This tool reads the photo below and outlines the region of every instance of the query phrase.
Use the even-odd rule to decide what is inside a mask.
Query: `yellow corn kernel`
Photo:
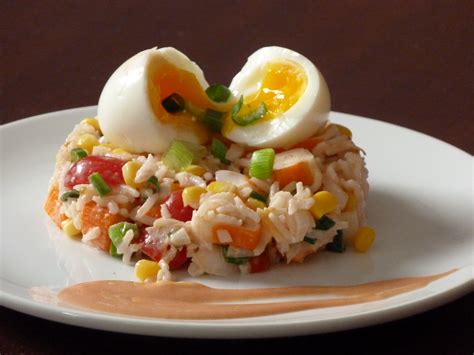
[[[267,206],[266,205],[264,202],[254,198],[249,198],[247,201],[247,205],[251,208],[255,210],[259,209],[257,208],[263,209]]]
[[[338,124],[334,124],[334,126],[338,129],[339,133],[349,138],[350,140],[352,137],[352,133],[350,129],[342,125]]]
[[[200,197],[203,193],[206,193],[206,189],[203,188],[198,186],[191,186],[183,189],[182,196],[184,206],[192,205],[190,206],[196,205],[199,203]]]
[[[112,149],[114,149],[114,145],[113,145],[110,143],[103,143],[98,145],[100,147],[102,147]]]
[[[374,229],[368,226],[364,226],[359,228],[354,237],[353,240],[354,247],[356,251],[361,252],[365,252],[369,250],[371,246],[375,239],[376,234]]]
[[[131,153],[121,148],[115,148],[117,149],[113,149],[112,152],[112,153],[117,154],[129,154]]]
[[[237,190],[237,187],[231,183],[214,181],[210,183],[207,187],[207,191],[208,191],[215,194],[217,193],[224,192],[234,192],[234,194]]]
[[[355,210],[357,206],[357,199],[354,193],[355,192],[348,192],[348,199],[345,206],[343,210],[345,212],[350,212]]]
[[[321,191],[314,194],[313,198],[315,202],[311,208],[310,211],[315,218],[320,219],[324,215],[333,211],[337,208],[338,204],[337,197],[333,194],[327,191]]]
[[[133,160],[134,161],[129,161],[125,164],[122,167],[122,173],[124,180],[127,185],[132,187],[135,188],[139,187],[141,184],[136,183],[135,180],[137,172],[140,168],[141,167],[141,163],[137,161]]]
[[[94,135],[86,133],[86,134],[81,135],[78,139],[77,143],[78,147],[83,149],[87,151],[89,155],[90,153],[91,155],[92,149],[93,147],[99,144],[98,140]]]
[[[98,120],[95,118],[86,118],[81,121],[81,124],[87,124],[92,126],[96,129],[100,131],[100,128]]]
[[[196,165],[190,165],[184,170],[187,172],[194,175],[198,176],[202,176],[206,171],[206,170],[204,167]]]
[[[61,222],[61,227],[64,232],[70,237],[76,236],[80,234],[81,232],[81,231],[77,229],[74,225],[73,221],[71,219],[67,219]]]
[[[147,280],[148,279],[152,280],[156,279],[158,271],[160,270],[159,264],[157,262],[149,260],[143,259],[141,259],[136,263],[135,268],[135,274],[136,278],[143,282]]]

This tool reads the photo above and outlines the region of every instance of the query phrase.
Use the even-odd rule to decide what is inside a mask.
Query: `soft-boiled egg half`
[[[178,139],[201,144],[208,143],[211,133],[199,113],[210,109],[222,113],[220,119],[221,133],[230,140],[251,147],[287,148],[312,136],[326,123],[330,109],[330,97],[326,82],[312,62],[300,54],[286,48],[276,47],[261,48],[249,57],[247,62],[231,82],[229,99],[216,102],[210,99],[205,90],[209,87],[200,68],[186,56],[173,47],[147,49],[137,54],[122,64],[111,76],[104,87],[98,103],[98,117],[101,130],[108,141],[114,145],[134,153],[161,153],[166,151],[173,140]],[[185,102],[186,109],[175,112],[165,108],[164,102],[175,95]]]
[[[330,94],[324,78],[312,62],[302,55],[296,52],[285,48],[272,46],[261,48],[251,55],[244,66],[231,82],[230,89],[243,95],[243,104],[237,115],[244,117],[260,112],[262,116],[248,124],[237,121],[229,114],[226,118],[223,129],[223,135],[232,141],[254,147],[286,148],[304,140],[315,134],[327,121],[330,110]],[[265,106],[264,112],[262,109],[263,102]]]
[[[200,68],[185,55],[176,49],[170,47],[160,48],[153,48],[140,52],[122,64],[111,76],[102,90],[98,105],[98,117],[100,127],[105,137],[114,145],[134,153],[160,153],[166,151],[173,139],[179,139],[201,144],[208,141],[209,133],[206,127],[192,114],[186,110],[176,113],[168,113],[162,105],[162,101],[173,94],[178,94],[187,102],[199,108],[208,108],[220,111],[229,111],[232,99],[228,104],[220,104],[210,100],[205,91],[209,86]]]

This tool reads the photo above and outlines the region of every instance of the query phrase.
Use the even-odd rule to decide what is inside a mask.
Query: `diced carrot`
[[[319,137],[315,137],[313,136],[304,141],[299,143],[292,147],[293,148],[302,148],[307,149],[311,151],[315,146],[321,142],[321,140]]]
[[[177,182],[173,182],[171,186],[171,190],[172,192],[184,189],[179,185],[179,183]]]
[[[313,176],[310,168],[307,162],[303,161],[294,165],[281,169],[273,171],[273,179],[279,182],[279,186],[282,188],[284,187],[293,181],[301,182],[305,185],[310,186],[313,182]]]
[[[240,248],[251,250],[255,249],[259,243],[261,238],[261,228],[255,229],[257,230],[252,230],[238,226],[228,225],[215,225],[213,228],[213,233],[212,242],[216,244],[220,244],[217,234],[217,230],[227,230],[232,237],[232,241],[230,245],[235,247]]]
[[[66,219],[66,216],[60,213],[60,208],[61,204],[58,198],[59,196],[59,192],[58,187],[55,185],[50,188],[46,201],[45,200],[44,209],[47,214],[53,221],[57,226],[61,228],[61,222]]]
[[[161,205],[160,203],[156,203],[146,214],[148,216],[154,218],[160,218],[161,216]]]
[[[108,209],[99,206],[94,202],[89,202],[84,207],[81,214],[82,230],[83,234],[87,233],[92,227],[99,227],[100,231],[99,236],[91,241],[92,244],[107,252],[109,251],[111,241],[108,235],[108,230],[110,226],[124,220],[126,218],[119,214],[114,215],[110,213]]]

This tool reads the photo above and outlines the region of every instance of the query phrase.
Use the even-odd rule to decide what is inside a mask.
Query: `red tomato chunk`
[[[76,184],[88,184],[89,182],[88,178],[93,173],[98,172],[110,187],[116,186],[124,183],[122,172],[122,167],[125,163],[125,161],[112,157],[98,156],[88,156],[78,161],[71,166],[65,177],[65,187],[72,189]]]
[[[185,222],[191,220],[193,211],[192,207],[188,206],[184,206],[182,195],[182,189],[177,191],[173,191],[170,195],[165,202],[165,204],[172,217],[172,218]]]
[[[153,260],[160,261],[162,257],[162,248],[166,248],[166,247],[154,240],[148,233],[145,228],[142,228],[139,236],[136,243],[143,243],[142,249],[141,249],[143,253]],[[188,261],[186,247],[182,247],[181,250],[178,250],[175,256],[169,263],[170,270],[175,270],[180,268]]]

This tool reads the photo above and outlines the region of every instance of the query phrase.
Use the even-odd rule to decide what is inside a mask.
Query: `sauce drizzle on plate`
[[[212,288],[198,283],[186,282],[168,282],[164,281],[146,284],[127,281],[110,281],[106,280],[81,283],[63,289],[58,295],[61,302],[84,308],[109,313],[154,318],[177,319],[223,319],[264,316],[313,309],[365,303],[384,299],[422,288],[435,281],[450,274],[456,270],[452,270],[441,274],[419,277],[409,277],[348,286],[310,286],[275,288],[235,289],[224,289]]]

